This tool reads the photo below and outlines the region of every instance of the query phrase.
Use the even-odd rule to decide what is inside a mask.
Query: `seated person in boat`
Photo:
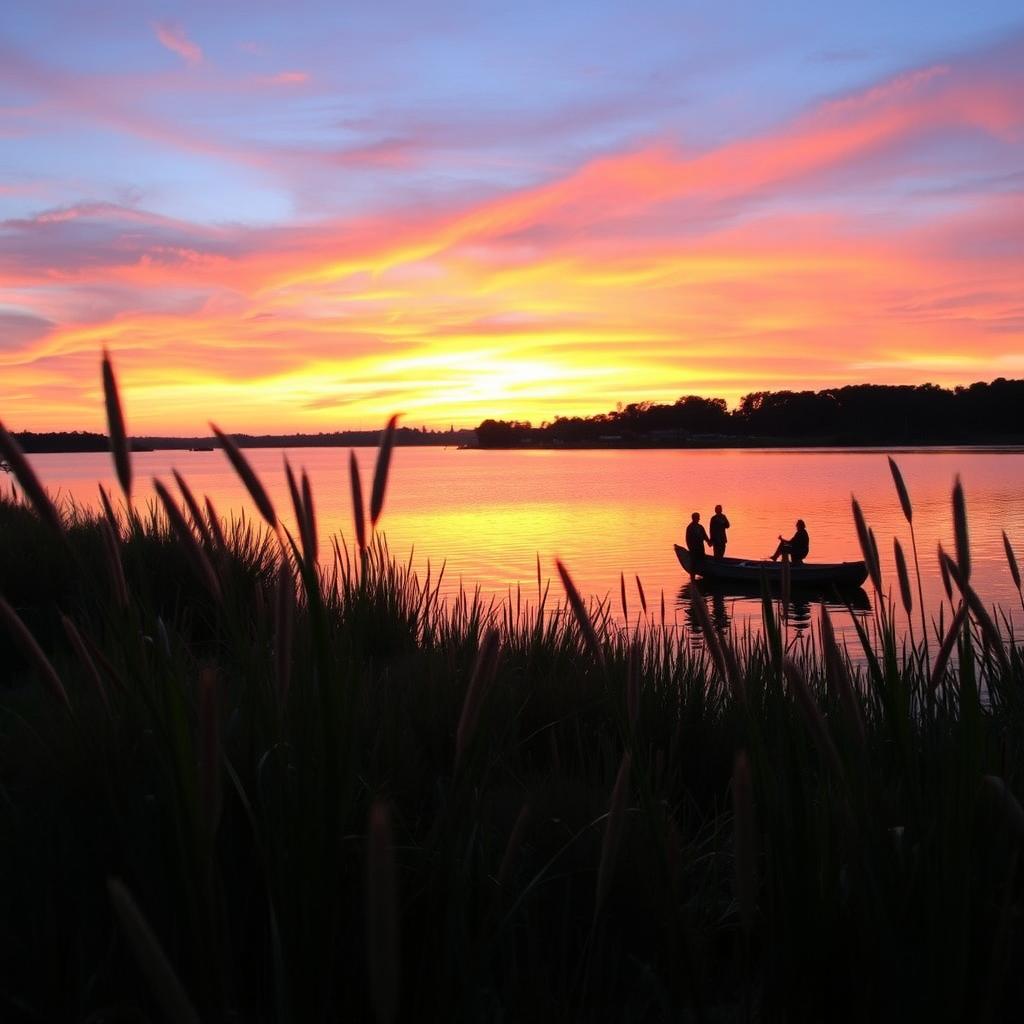
[[[801,564],[807,556],[809,551],[809,537],[803,519],[798,519],[796,523],[796,532],[788,541],[779,535],[779,545],[770,560],[774,561],[784,554],[788,554],[793,564]]]
[[[691,514],[691,521],[686,530],[685,536],[687,548],[691,556],[694,567],[703,560],[705,552],[705,545],[712,543],[704,527],[700,522],[700,515],[697,511]]]
[[[715,505],[715,513],[711,518],[709,523],[710,529],[710,542],[715,560],[724,557],[727,542],[726,530],[731,526],[728,518],[724,515],[721,505]]]

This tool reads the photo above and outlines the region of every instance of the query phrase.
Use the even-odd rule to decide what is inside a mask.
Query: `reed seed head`
[[[967,516],[963,488],[958,474],[955,481],[952,495],[954,530],[957,561],[962,579],[966,582],[970,580],[971,568]]]
[[[594,660],[600,667],[604,668],[604,653],[596,632],[591,618],[580,594],[567,569],[561,560],[556,559],[556,566],[573,613],[578,625],[585,644]]]
[[[1007,534],[1004,530],[1002,536],[1008,567],[1016,589],[1021,590],[1021,577],[1016,557]]]
[[[271,528],[276,531],[279,523],[272,503],[263,485],[233,438],[223,432],[211,423],[211,428],[236,472],[242,481],[261,515]]]
[[[354,520],[356,539],[360,552],[366,551],[366,532],[361,481],[359,469],[353,450],[350,450],[349,468]]]
[[[393,414],[389,419],[382,435],[376,463],[370,503],[370,517],[371,527],[375,528],[382,512],[398,416]]]
[[[875,590],[881,593],[881,575],[877,557],[877,549],[873,543],[859,503],[856,498],[851,498],[853,515],[860,548]]]
[[[888,462],[902,510],[907,522],[912,524],[913,512],[911,501],[902,474],[893,458],[890,455]]]
[[[902,604],[907,615],[911,614],[913,603],[910,583],[907,566],[902,547],[898,539],[894,538],[893,542],[894,548],[894,554],[900,590]]]
[[[199,545],[192,530],[188,525],[177,504],[162,482],[154,477],[153,485],[162,504],[170,526],[178,541],[179,545],[200,581],[205,585],[216,601],[221,602],[221,588],[215,572],[206,554]]]
[[[102,359],[102,378],[112,454],[117,476],[126,499],[130,502],[132,478],[130,447],[127,437],[122,407],[115,377],[108,351],[104,347]]]
[[[647,603],[642,583],[639,576],[636,574],[635,579],[638,591],[639,599],[641,604],[642,610],[645,615],[647,614]]]

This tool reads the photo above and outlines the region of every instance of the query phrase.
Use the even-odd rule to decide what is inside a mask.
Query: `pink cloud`
[[[159,42],[167,49],[183,58],[188,64],[193,65],[201,63],[203,59],[203,54],[201,49],[198,45],[188,38],[183,29],[179,26],[164,22],[157,22],[152,25]]]
[[[276,74],[265,77],[261,80],[270,85],[299,85],[308,83],[310,80],[310,75],[302,71],[283,71]]]

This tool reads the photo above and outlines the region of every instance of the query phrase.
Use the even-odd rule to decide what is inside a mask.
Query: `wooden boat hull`
[[[686,548],[674,544],[677,558],[685,572],[712,581],[758,583],[763,577],[769,584],[780,585],[783,577],[783,565],[781,561],[743,559],[726,557],[717,560],[707,554],[697,565],[693,565],[690,553]],[[814,563],[792,564],[788,565],[791,587],[828,587],[853,588],[861,586],[867,578],[867,567],[864,561],[835,563]]]

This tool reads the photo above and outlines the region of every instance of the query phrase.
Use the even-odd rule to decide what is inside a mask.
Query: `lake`
[[[521,585],[523,600],[536,601],[536,557],[545,579],[555,577],[554,557],[564,560],[583,594],[609,598],[613,614],[621,621],[619,575],[625,573],[630,621],[640,610],[635,577],[639,576],[656,617],[664,594],[667,621],[686,625],[689,589],[671,547],[681,540],[692,511],[699,511],[705,525],[719,502],[732,523],[727,554],[755,558],[771,554],[778,534],[792,535],[796,518],[804,518],[811,538],[810,562],[860,559],[849,501],[855,494],[876,534],[882,561],[884,586],[898,598],[892,539],[898,537],[911,560],[910,535],[893,486],[885,452],[857,450],[684,450],[494,451],[429,448],[397,448],[381,524],[393,553],[425,573],[429,559],[434,576],[445,561],[445,589],[480,587],[485,595],[507,595]],[[935,617],[944,598],[936,555],[937,544],[954,550],[950,493],[956,474],[963,480],[969,514],[974,584],[983,599],[1021,617],[1021,605],[1007,567],[1002,538],[1005,529],[1024,563],[1024,450],[943,449],[893,451],[912,497],[927,613]],[[282,457],[309,473],[315,494],[322,551],[335,533],[353,536],[346,449],[246,449],[285,524],[293,526]],[[172,467],[182,472],[197,495],[209,495],[222,515],[254,509],[222,451],[137,453],[133,459],[137,501],[151,500],[153,476],[173,486]],[[106,453],[33,455],[30,461],[51,491],[98,507],[97,481],[117,491],[110,458]],[[758,628],[760,600],[748,594],[710,594],[709,605],[719,623]],[[790,609],[790,629],[799,635],[817,615],[814,601],[799,600]],[[374,449],[355,449],[368,495],[376,453]],[[862,594],[855,601],[865,615],[875,595]]]

